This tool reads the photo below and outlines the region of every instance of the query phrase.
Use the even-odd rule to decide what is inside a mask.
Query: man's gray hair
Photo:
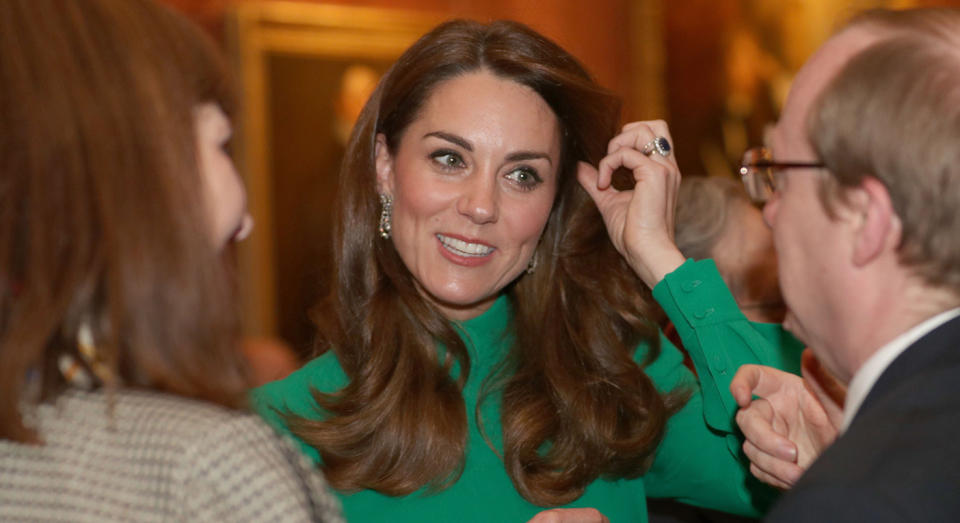
[[[843,198],[844,188],[857,186],[870,175],[883,183],[889,192],[893,206],[903,225],[902,240],[899,249],[901,263],[911,267],[929,284],[950,287],[960,292],[960,9],[939,8],[902,11],[871,11],[854,19],[845,30],[862,28],[883,33],[880,39],[855,55],[820,94],[809,115],[808,134],[811,143],[830,173],[823,187],[827,206]]]

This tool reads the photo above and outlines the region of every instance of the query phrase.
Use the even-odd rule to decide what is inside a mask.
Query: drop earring
[[[392,228],[392,197],[386,194],[381,194],[379,195],[381,206],[381,210],[378,230],[381,238],[386,239],[390,239]]]
[[[526,270],[526,274],[532,274],[535,270],[537,266],[538,262],[538,256],[536,252],[535,252],[528,263]]]

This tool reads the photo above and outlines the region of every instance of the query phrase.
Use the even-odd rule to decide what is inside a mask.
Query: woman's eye
[[[515,183],[523,189],[527,190],[532,189],[541,183],[543,181],[534,169],[527,167],[520,167],[511,171],[507,174],[507,178]]]
[[[431,154],[431,159],[438,164],[444,169],[449,170],[460,168],[466,166],[459,154],[451,151],[438,151]]]

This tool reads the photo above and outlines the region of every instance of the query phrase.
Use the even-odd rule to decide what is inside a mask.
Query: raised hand
[[[674,243],[674,221],[680,173],[675,160],[669,149],[672,143],[666,123],[658,120],[631,123],[624,126],[622,132],[610,141],[607,155],[596,168],[582,161],[578,167],[578,180],[598,206],[613,244],[648,286],[653,287],[666,275],[684,262],[684,258]],[[611,186],[613,171],[622,167],[632,171],[635,184],[631,190],[619,191]],[[667,148],[658,149],[650,145],[661,138],[666,141]]]
[[[743,448],[751,463],[751,472],[760,480],[779,488],[789,489],[810,465],[837,436],[842,417],[843,387],[822,368],[808,349],[803,354],[803,378],[767,366],[747,365],[740,368],[731,383],[731,392],[741,409],[737,413],[736,420],[746,439]]]

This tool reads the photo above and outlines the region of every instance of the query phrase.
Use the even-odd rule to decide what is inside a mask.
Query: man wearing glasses
[[[797,75],[780,120],[770,135],[769,148],[748,151],[741,172],[750,195],[766,203],[763,216],[773,231],[783,294],[789,309],[784,325],[808,345],[823,365],[849,387],[842,407],[818,393],[821,385],[762,366],[741,367],[730,388],[741,407],[737,420],[747,439],[744,448],[756,477],[789,490],[769,515],[770,521],[960,521],[960,352],[960,9],[866,12],[827,42]]]

